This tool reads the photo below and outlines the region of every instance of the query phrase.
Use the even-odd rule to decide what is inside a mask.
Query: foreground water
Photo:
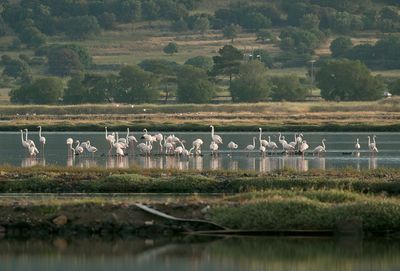
[[[377,155],[371,155],[368,150],[368,136],[373,134],[361,133],[304,133],[304,137],[311,147],[305,157],[276,154],[261,157],[259,152],[253,152],[248,157],[244,150],[245,146],[252,144],[253,137],[258,137],[258,133],[218,133],[224,139],[224,144],[220,146],[220,154],[216,157],[211,156],[209,149],[211,138],[210,133],[174,133],[180,138],[186,140],[188,150],[191,146],[191,142],[198,138],[202,138],[204,142],[202,150],[204,155],[196,157],[175,157],[158,155],[158,145],[154,146],[153,154],[150,158],[141,156],[137,148],[133,148],[128,151],[129,155],[119,159],[114,156],[107,156],[109,146],[106,141],[104,133],[61,132],[55,133],[43,133],[47,140],[44,151],[40,147],[37,133],[29,133],[29,138],[33,139],[41,152],[37,158],[29,158],[21,143],[20,133],[8,133],[2,132],[0,136],[0,164],[9,164],[18,166],[53,165],[88,167],[125,168],[130,167],[153,168],[167,169],[171,168],[180,169],[195,169],[199,170],[208,169],[253,170],[263,172],[267,172],[278,169],[289,168],[304,171],[311,169],[327,169],[349,167],[360,169],[375,169],[381,167],[400,167],[400,133],[376,133],[379,152]],[[88,154],[84,156],[68,157],[66,141],[70,137],[81,142],[90,140],[92,145],[100,150],[93,156]],[[320,145],[323,138],[327,139],[326,143],[327,153],[320,157],[314,157],[311,152],[316,146]],[[239,149],[230,155],[226,145],[232,140],[239,145]],[[265,133],[263,137],[271,136],[271,140],[278,142],[278,133]],[[357,138],[360,139],[361,148],[360,152],[354,152],[354,146]],[[294,141],[294,133],[283,133],[288,142]],[[133,134],[140,140],[141,134]],[[120,132],[121,137],[125,136],[126,132]],[[257,140],[256,149],[260,146]]]
[[[277,238],[247,237],[245,238],[226,238],[189,241],[180,239],[176,241],[154,239],[132,239],[120,240],[83,239],[75,240],[56,239],[48,241],[30,240],[26,241],[4,240],[0,241],[0,270],[9,271],[29,270],[36,271],[55,270],[60,271],[73,270],[77,271],[84,270],[113,270],[170,271],[190,270],[197,271],[274,270],[305,270],[309,271],[318,270],[338,270],[343,271],[350,270],[369,271],[384,270],[390,271],[399,270],[400,262],[400,241],[392,240],[377,240],[367,241],[348,239],[337,240],[331,239]]]

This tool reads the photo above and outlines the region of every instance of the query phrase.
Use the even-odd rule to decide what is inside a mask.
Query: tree
[[[185,65],[191,65],[195,67],[200,68],[208,72],[212,70],[213,66],[213,59],[209,57],[203,56],[197,56],[195,57],[189,58],[185,63]]]
[[[63,92],[63,83],[61,79],[53,77],[44,78],[38,79],[31,84],[24,85],[17,89],[11,90],[10,95],[11,101],[14,103],[22,103],[45,104],[53,104],[58,102],[62,98]]]
[[[165,46],[163,50],[164,52],[164,53],[172,55],[173,54],[178,52],[178,47],[176,43],[172,42],[171,42],[166,46]]]
[[[97,20],[96,17],[92,16],[79,16],[75,17],[71,17],[64,20],[64,22],[65,28],[64,26],[65,33],[69,38],[78,40],[82,40],[93,36],[99,34],[101,29]]]
[[[387,88],[380,78],[373,77],[367,67],[359,61],[353,61],[345,59],[340,60],[336,60],[324,62],[316,75],[317,86],[321,89],[321,95],[324,99],[329,100],[353,101],[360,100],[376,100],[382,97],[384,91]]]
[[[86,98],[88,94],[88,89],[84,86],[82,82],[84,77],[80,74],[75,76],[71,79],[68,82],[67,88],[64,92],[63,99],[64,104],[79,104],[84,103],[86,102]]]
[[[204,17],[198,17],[194,22],[193,26],[193,30],[202,34],[202,35],[209,30],[210,26],[210,22],[209,22],[208,18]]]
[[[300,81],[298,77],[294,75],[286,75],[288,76],[271,77],[272,89],[272,94],[271,96],[274,101],[301,101],[305,99],[307,92],[307,90],[301,86]]]
[[[394,95],[400,95],[400,79],[399,79],[392,81],[388,86],[389,92]]]
[[[28,27],[24,29],[23,29],[20,34],[19,36],[20,40],[28,46],[28,47],[37,48],[42,45],[46,43],[47,39],[46,35],[43,34],[40,30],[35,27]]]
[[[330,49],[332,53],[332,56],[336,58],[340,57],[344,57],[347,53],[353,46],[353,44],[350,38],[346,37],[339,37],[332,41],[332,42],[330,46]]]
[[[248,61],[250,62],[241,65],[238,76],[234,81],[233,79],[230,89],[233,102],[258,102],[266,100],[268,98],[271,88],[270,83],[267,78],[266,69],[262,63],[258,61]]]
[[[223,36],[226,38],[231,39],[232,44],[233,43],[235,38],[236,38],[241,31],[242,30],[240,26],[236,24],[232,24],[228,26],[227,26],[222,29]]]
[[[208,79],[206,72],[202,69],[197,68],[190,65],[184,65],[178,74],[177,81],[178,88],[177,91],[177,99],[179,102],[190,103],[209,103],[215,94],[215,87]]]
[[[256,34],[256,41],[261,41],[261,43],[275,43],[277,39],[274,34],[270,31],[266,29],[261,29],[263,30],[259,30]]]
[[[114,96],[115,101],[119,102],[134,103],[154,102],[155,100],[159,98],[158,83],[154,75],[151,73],[143,70],[137,66],[127,66],[122,68],[119,74],[119,77],[115,95]]]
[[[214,64],[212,72],[215,75],[229,75],[229,81],[231,85],[233,74],[237,74],[239,70],[239,67],[243,60],[243,54],[240,50],[236,48],[231,45],[226,45],[218,51],[219,55],[213,57]]]
[[[263,28],[267,28],[271,26],[272,24],[271,20],[262,14],[258,12],[253,12],[251,13],[247,13],[241,21],[241,25],[246,28],[248,29],[252,29],[257,30]]]
[[[188,31],[189,28],[187,22],[181,18],[180,19],[171,24],[171,30],[177,32],[183,32]]]
[[[311,14],[306,14],[301,18],[300,23],[301,28],[305,29],[306,30],[312,30],[319,29],[320,20],[318,16],[319,15]]]
[[[3,74],[14,78],[22,77],[23,76],[30,73],[30,68],[28,64],[24,61],[19,59],[11,59],[6,61],[2,63],[4,63],[4,67]]]
[[[292,27],[288,27],[281,32],[280,36],[281,40],[280,47],[282,50],[289,51],[294,51],[299,54],[312,53],[315,48],[317,48],[320,42],[319,38],[312,32],[305,30],[297,28]]]
[[[83,66],[81,62],[78,54],[72,50],[67,48],[58,48],[51,50],[48,54],[48,59],[49,73],[56,75],[63,76],[78,74],[83,70]]]
[[[116,28],[116,24],[117,22],[116,17],[114,13],[106,12],[102,13],[104,14],[99,15],[98,20],[99,25],[104,29],[109,30],[115,29]]]

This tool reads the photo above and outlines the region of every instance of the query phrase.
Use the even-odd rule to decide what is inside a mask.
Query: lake
[[[149,271],[179,271],[183,270],[204,271],[268,270],[281,271],[301,270],[314,271],[348,270],[361,271],[390,271],[399,270],[400,262],[400,240],[374,240],[306,238],[277,238],[259,237],[205,238],[185,237],[177,237],[173,240],[128,238],[124,239],[102,239],[96,238],[67,240],[60,238],[55,238],[48,240],[0,240],[0,271],[43,271],[47,270],[68,271],[92,270],[101,271],[111,270],[116,271],[134,270]]]
[[[258,133],[238,133],[216,132],[223,138],[224,144],[220,146],[220,154],[216,157],[212,157],[209,147],[211,140],[210,133],[203,133],[199,132],[193,133],[187,132],[183,133],[175,132],[174,134],[187,142],[187,149],[191,148],[191,142],[198,138],[202,138],[204,142],[202,149],[203,156],[191,157],[182,157],[158,155],[158,149],[155,144],[152,157],[141,156],[137,148],[133,148],[128,151],[129,155],[119,159],[114,156],[108,156],[108,145],[104,133],[92,132],[42,132],[47,141],[44,152],[39,154],[36,158],[30,158],[22,146],[19,133],[4,132],[0,133],[0,164],[7,164],[26,167],[37,165],[54,165],[84,167],[124,168],[131,167],[170,169],[194,169],[198,170],[209,169],[252,170],[262,172],[267,172],[279,169],[290,168],[300,171],[306,171],[312,169],[329,169],[349,167],[360,169],[375,169],[381,167],[400,167],[400,133],[376,133],[379,153],[372,156],[368,149],[368,135],[372,136],[372,133],[336,133],[332,132],[316,133],[303,133],[310,147],[305,157],[279,154],[274,154],[261,157],[259,152],[255,151],[248,156],[244,151],[245,146],[252,144],[252,137],[258,137]],[[88,155],[72,157],[68,157],[66,141],[68,137],[82,141],[90,140],[92,145],[100,149],[94,156]],[[316,146],[320,145],[322,138],[326,139],[327,152],[320,157],[314,157],[311,152]],[[232,140],[238,144],[239,148],[230,155],[227,144]],[[278,134],[265,132],[263,138],[271,137],[278,145]],[[360,139],[361,149],[359,153],[353,153],[357,137]],[[29,138],[34,140],[40,151],[37,132],[29,134]],[[288,142],[294,141],[294,133],[283,133]],[[142,133],[133,133],[141,143],[140,137]],[[125,136],[127,132],[120,132],[120,137]],[[171,133],[162,133],[166,136]],[[257,139],[256,150],[259,144]]]

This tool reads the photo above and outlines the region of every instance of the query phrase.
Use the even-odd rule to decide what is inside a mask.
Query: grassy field
[[[24,106],[14,105],[4,105],[0,107],[0,130],[9,130],[14,131],[24,127],[34,128],[41,124],[45,130],[61,131],[68,130],[101,131],[107,126],[115,129],[129,127],[133,130],[147,128],[153,130],[161,130],[200,131],[209,130],[209,124],[215,124],[219,130],[232,131],[247,131],[263,127],[268,130],[341,131],[400,131],[400,112],[399,99],[394,98],[374,102],[306,102],[300,103],[278,102],[247,104],[224,104],[212,105],[174,104],[164,105],[154,104],[132,105],[114,104],[98,105],[56,106],[28,105]]]
[[[140,201],[156,209],[178,217],[205,219],[216,222],[223,226],[231,229],[254,230],[325,230],[337,232],[358,231],[379,236],[396,233],[400,230],[400,201],[397,197],[400,193],[400,170],[386,169],[359,172],[355,170],[295,172],[287,170],[263,174],[253,172],[213,171],[173,171],[129,169],[123,170],[88,169],[53,167],[16,168],[3,166],[0,170],[0,225],[12,234],[23,227],[25,234],[37,235],[58,234],[66,235],[87,234],[136,234],[154,232],[162,233],[168,228],[172,233],[183,231],[186,227],[174,226],[140,211],[134,205],[139,199],[127,193],[155,193],[160,199],[143,195]],[[55,219],[62,216],[64,222],[61,226]],[[145,225],[146,221],[153,221],[151,227]],[[120,192],[127,196],[111,196]],[[48,193],[63,193],[62,197]],[[207,212],[202,211],[206,206],[210,206]],[[29,193],[42,193],[39,197]]]

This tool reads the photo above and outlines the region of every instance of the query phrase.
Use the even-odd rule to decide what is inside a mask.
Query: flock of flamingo
[[[109,156],[113,155],[113,149],[117,157],[123,157],[134,151],[136,145],[142,155],[150,156],[153,151],[153,147],[158,149],[158,154],[185,156],[197,156],[202,154],[203,139],[199,138],[193,141],[190,150],[185,147],[186,141],[172,135],[165,137],[160,133],[152,135],[148,133],[147,129],[144,129],[141,138],[145,142],[139,143],[135,136],[131,135],[128,127],[126,137],[120,137],[118,132],[109,133],[105,126],[105,139],[109,145],[108,154]],[[282,153],[287,154],[298,154],[303,156],[310,146],[307,143],[302,133],[294,134],[294,141],[288,143],[285,138],[279,133],[278,141],[282,148]],[[247,145],[244,149],[248,156],[252,152],[257,151],[264,157],[268,152],[272,154],[279,151],[278,145],[272,141],[270,135],[267,140],[262,138],[262,128],[259,128],[259,145],[257,150],[256,142],[257,138],[252,137],[252,144]],[[82,155],[86,152],[93,156],[98,150],[96,147],[92,146],[90,140],[83,142],[69,138],[65,141],[68,147],[68,155],[74,156],[77,155]],[[36,157],[39,153],[34,141],[28,138],[28,129],[20,130],[22,146],[26,149],[30,157]],[[211,132],[211,142],[209,148],[213,156],[217,156],[221,145],[223,144],[223,138],[215,133],[214,126],[210,124]],[[378,153],[376,138],[375,134],[372,138],[368,136],[368,148],[372,154]],[[320,155],[326,151],[326,141],[324,138],[321,144],[313,149],[313,155]],[[38,125],[39,133],[39,141],[43,153],[46,142],[46,138],[42,134],[42,127]],[[230,157],[233,151],[238,149],[239,145],[232,141],[227,144],[229,151]],[[359,151],[361,148],[358,137],[355,146],[355,151]]]

